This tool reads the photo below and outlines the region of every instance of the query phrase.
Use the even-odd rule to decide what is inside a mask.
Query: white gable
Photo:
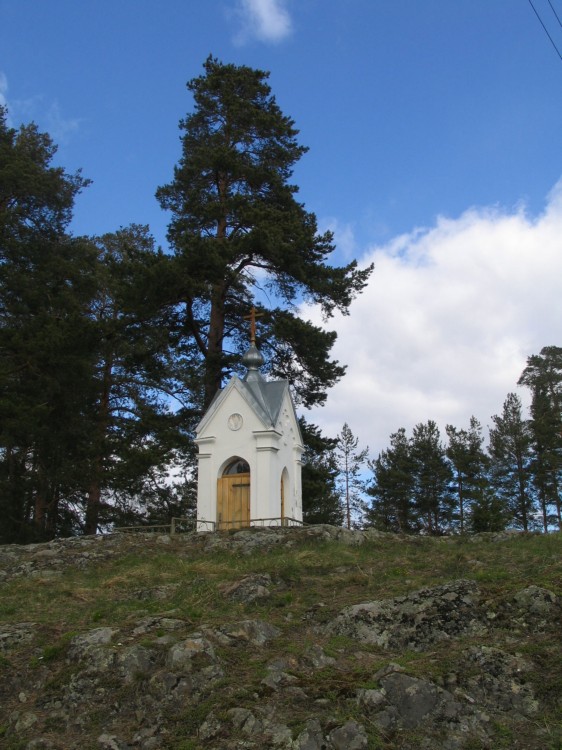
[[[198,503],[197,514],[200,528],[204,528],[203,522],[217,522],[217,490],[224,471],[236,459],[242,459],[249,468],[249,482],[234,484],[235,488],[249,485],[249,522],[263,522],[273,526],[292,518],[302,522],[301,473],[302,438],[287,381],[267,381],[257,372],[257,368],[251,368],[247,377],[243,380],[234,375],[225,388],[218,393],[196,429],[198,450]]]

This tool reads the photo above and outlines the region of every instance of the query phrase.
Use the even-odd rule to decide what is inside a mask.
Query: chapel
[[[224,530],[254,526],[296,525],[302,523],[301,459],[304,448],[288,380],[267,380],[260,371],[265,362],[255,343],[255,308],[251,316],[251,335],[249,348],[241,360],[247,371],[242,379],[235,374],[225,387],[218,392],[197,427],[195,442],[198,447],[197,530]]]

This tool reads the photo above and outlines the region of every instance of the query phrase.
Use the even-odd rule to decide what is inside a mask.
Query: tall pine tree
[[[530,428],[532,437],[533,458],[531,465],[532,480],[539,498],[544,532],[555,522],[562,530],[561,504],[562,482],[562,348],[554,346],[543,347],[539,355],[531,355],[517,384],[529,387],[532,395]]]
[[[204,74],[190,81],[187,86],[194,99],[194,110],[179,123],[182,131],[182,155],[171,182],[156,191],[162,207],[172,213],[167,235],[176,255],[178,272],[175,292],[178,304],[178,329],[195,342],[202,363],[203,405],[208,405],[237,359],[232,356],[239,348],[244,315],[255,302],[256,291],[263,288],[281,307],[266,310],[259,324],[260,346],[267,356],[270,347],[272,373],[290,380],[299,401],[309,406],[324,401],[326,389],[343,376],[344,368],[328,357],[336,335],[324,332],[295,314],[295,304],[303,300],[318,303],[327,317],[337,310],[346,314],[353,297],[363,289],[372,269],[359,270],[355,262],[343,267],[330,266],[326,261],[334,249],[331,233],[318,234],[315,216],[296,201],[297,187],[289,183],[294,166],[307,149],[298,144],[294,121],[283,114],[272,95],[265,71],[225,64],[210,56],[204,64]]]
[[[390,436],[390,447],[382,452],[369,466],[373,473],[373,478],[367,489],[368,494],[372,497],[371,505],[366,514],[367,522],[382,531],[410,534],[420,530],[413,498],[414,482],[414,464],[411,452],[411,445],[404,428],[401,428]]]
[[[337,484],[345,516],[346,525],[349,530],[352,526],[361,526],[365,509],[363,494],[365,490],[365,481],[362,476],[362,468],[367,460],[368,448],[358,450],[359,440],[352,432],[347,423],[344,423],[341,431],[337,438],[335,453],[338,476]]]
[[[168,465],[174,464],[176,453],[188,451],[189,440],[182,423],[189,425],[189,418],[181,408],[183,384],[175,379],[176,367],[167,325],[167,308],[164,295],[169,264],[166,258],[154,249],[154,241],[146,226],[133,225],[93,240],[98,256],[98,286],[91,310],[96,336],[96,361],[91,398],[86,409],[90,428],[90,438],[84,462],[85,534],[95,534],[101,521],[106,524],[115,516],[114,499],[119,496],[121,505],[130,506],[125,497],[137,497],[139,513],[149,483],[152,508],[158,496],[168,503],[169,485],[165,476]]]
[[[532,457],[531,448],[532,437],[529,422],[523,418],[521,401],[515,393],[509,393],[504,403],[501,415],[493,415],[494,426],[490,430],[490,438],[489,451],[491,459],[491,482],[497,497],[502,500],[511,523],[527,531],[535,525],[535,506],[530,479],[530,475]]]
[[[453,503],[449,489],[451,481],[451,469],[447,460],[444,447],[441,442],[439,429],[434,421],[428,420],[426,424],[420,423],[414,427],[411,442],[411,453],[414,469],[414,478],[413,499],[416,510],[421,523],[426,532],[433,535],[443,533],[450,525],[452,519]]]
[[[473,503],[481,500],[487,488],[487,470],[488,459],[482,447],[483,442],[482,427],[476,418],[472,415],[468,429],[458,429],[451,425],[446,425],[446,431],[449,441],[446,451],[447,456],[452,465],[454,478],[453,482],[454,490],[457,499],[458,521],[461,534],[470,526],[470,517]]]
[[[327,524],[338,526],[343,525],[344,515],[337,489],[337,481],[338,471],[335,453],[337,439],[324,436],[316,425],[307,423],[302,416],[299,421],[302,436],[305,449],[302,458],[302,485],[303,519],[307,524]]]
[[[49,136],[41,133],[33,124],[16,129],[8,127],[6,110],[0,107],[0,499],[4,541],[20,541],[51,536],[72,524],[72,505],[64,501],[72,495],[80,468],[78,456],[85,437],[82,409],[91,382],[93,329],[87,313],[95,291],[95,255],[87,242],[69,237],[66,233],[75,197],[88,183],[79,174],[67,174],[63,168],[52,166],[56,148]]]

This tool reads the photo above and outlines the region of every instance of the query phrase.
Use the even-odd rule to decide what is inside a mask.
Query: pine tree
[[[127,493],[137,495],[141,508],[144,496],[153,508],[157,497],[167,501],[171,492],[162,473],[166,464],[175,462],[175,452],[187,449],[187,437],[180,428],[184,413],[173,412],[170,403],[181,386],[174,379],[166,310],[159,292],[164,281],[160,277],[167,269],[167,261],[155,248],[147,227],[134,225],[93,240],[98,256],[98,290],[91,309],[97,340],[97,356],[92,395],[88,408],[88,417],[91,427],[86,464],[84,472],[86,505],[84,528],[86,534],[96,533],[100,520],[107,524],[113,515],[111,499],[117,493],[122,497]]]
[[[353,434],[347,423],[343,423],[342,432],[338,435],[335,453],[338,472],[338,486],[345,514],[346,524],[349,530],[353,525],[360,527],[365,509],[362,495],[365,490],[365,482],[361,475],[362,468],[368,457],[368,447],[362,450],[358,450],[359,440]]]
[[[171,183],[158,189],[157,196],[163,209],[171,211],[168,238],[176,254],[178,282],[174,291],[178,305],[178,329],[195,342],[202,363],[203,405],[208,405],[221,385],[224,376],[235,364],[244,316],[255,303],[256,290],[265,289],[284,309],[265,310],[259,324],[258,337],[261,350],[271,347],[273,374],[289,378],[299,401],[309,406],[324,401],[325,391],[343,375],[344,368],[328,357],[336,335],[324,332],[295,314],[295,304],[304,300],[319,304],[328,318],[336,309],[346,314],[353,298],[365,286],[372,269],[359,270],[355,261],[344,267],[332,267],[325,262],[334,249],[331,233],[318,234],[315,217],[294,199],[298,189],[289,183],[293,168],[307,149],[298,144],[294,121],[282,113],[273,96],[264,71],[222,63],[210,56],[204,64],[204,74],[187,83],[194,100],[194,111],[181,120],[182,156]]]
[[[555,523],[562,529],[561,505],[562,481],[562,347],[550,346],[542,349],[539,355],[533,355],[528,358],[527,364],[517,384],[527,386],[531,391],[532,397],[530,426],[532,437],[533,458],[531,465],[532,480],[537,492],[540,504],[544,531],[548,531],[550,524]]]
[[[414,533],[418,528],[413,500],[414,476],[414,465],[411,454],[411,446],[404,428],[401,428],[390,436],[391,446],[380,453],[376,459],[368,464],[373,473],[373,479],[366,490],[372,498],[371,505],[366,515],[367,522],[380,530],[398,533]]]
[[[343,524],[344,516],[336,484],[338,470],[334,451],[337,444],[337,439],[325,437],[316,425],[307,423],[302,416],[299,421],[305,449],[302,458],[302,485],[303,519],[307,524],[327,524],[338,526]]]
[[[0,486],[1,542],[11,542],[52,537],[56,534],[95,533],[100,524],[108,525],[120,511],[138,516],[156,513],[158,502],[167,507],[192,500],[180,488],[170,488],[168,467],[193,452],[188,429],[194,419],[186,393],[192,389],[193,370],[186,366],[187,348],[171,350],[177,340],[169,333],[170,309],[169,289],[176,274],[172,262],[156,251],[145,227],[132,227],[91,240],[71,237],[67,232],[75,197],[87,184],[80,174],[70,175],[52,163],[56,149],[50,138],[31,125],[16,130],[6,127],[6,111],[0,110]],[[169,403],[174,398],[183,404],[172,413]]]
[[[79,471],[77,457],[84,439],[84,424],[81,418],[81,409],[89,387],[93,363],[91,351],[93,332],[87,313],[95,288],[95,255],[87,242],[69,237],[66,233],[75,197],[87,184],[80,174],[68,175],[63,168],[51,166],[56,149],[48,135],[39,133],[35,125],[22,126],[17,130],[7,127],[6,110],[0,108],[0,499],[4,541],[20,541],[54,535],[61,526],[71,527],[74,510],[71,502],[61,502],[71,496]]]
[[[532,458],[531,447],[532,437],[529,422],[523,419],[521,401],[515,393],[509,393],[504,403],[502,414],[493,416],[494,427],[490,429],[491,482],[496,494],[503,504],[509,514],[510,522],[527,531],[535,525],[534,519],[535,505],[531,490],[530,471]]]
[[[482,427],[476,418],[471,416],[469,430],[463,429],[459,430],[450,424],[445,427],[449,441],[446,454],[452,465],[454,474],[454,488],[457,499],[458,517],[461,534],[465,532],[467,525],[467,513],[470,517],[472,504],[481,498],[487,487],[486,467],[488,462],[482,447],[483,442]]]
[[[510,517],[503,501],[497,496],[492,487],[488,486],[475,499],[472,504],[471,514],[469,520],[469,528],[472,533],[491,532],[496,532],[503,531],[510,521]]]
[[[414,468],[414,478],[413,501],[420,520],[426,532],[433,535],[443,533],[451,524],[453,503],[449,490],[451,479],[451,470],[446,458],[445,449],[441,443],[439,429],[434,421],[430,420],[425,424],[419,424],[414,427],[411,443],[411,452]]]

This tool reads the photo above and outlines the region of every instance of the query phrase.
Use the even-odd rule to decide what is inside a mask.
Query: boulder
[[[263,646],[281,635],[280,629],[264,621],[256,620],[245,620],[240,622],[225,625],[216,630],[207,631],[212,634],[221,645],[233,645],[250,644],[256,646]]]
[[[537,714],[538,705],[531,685],[526,681],[525,674],[531,670],[531,663],[519,656],[514,656],[496,647],[477,646],[469,649],[465,654],[459,672],[461,683],[470,696],[481,705],[494,712],[504,712],[531,717]]]
[[[345,724],[331,731],[328,737],[334,750],[367,750],[368,746],[368,738],[364,727],[360,724],[351,720]]]
[[[270,593],[269,589],[273,583],[270,574],[258,574],[246,576],[240,580],[222,587],[222,594],[233,601],[245,603],[249,603],[269,597]]]
[[[479,591],[475,582],[461,579],[437,587],[421,589],[408,595],[385,600],[367,602],[347,607],[325,628],[329,634],[345,635],[363,643],[394,650],[407,649],[422,651],[441,641],[467,634],[483,632],[482,614],[479,608]]]

